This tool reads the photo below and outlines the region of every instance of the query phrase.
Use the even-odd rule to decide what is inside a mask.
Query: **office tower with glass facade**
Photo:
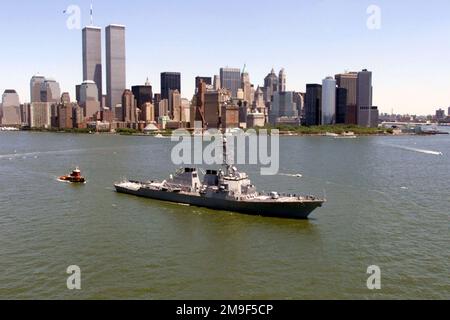
[[[322,116],[321,112],[322,106],[322,86],[319,84],[307,84],[306,88],[305,105],[305,124],[309,126],[320,125],[321,120]]]
[[[358,72],[349,72],[342,74],[337,74],[335,77],[338,88],[342,88],[347,90],[347,98],[346,117],[345,124],[357,124],[357,99],[358,77]]]
[[[140,108],[147,103],[153,103],[153,91],[152,87],[148,81],[148,79],[145,85],[132,86],[132,92],[135,98],[137,103],[137,107]]]
[[[236,99],[238,95],[238,91],[241,87],[241,73],[240,69],[234,68],[221,68],[220,71],[220,80],[221,88],[229,90],[231,93],[231,97]]]
[[[161,73],[161,100],[169,99],[171,89],[172,90],[177,90],[181,95],[181,73],[177,72],[165,72]]]
[[[345,124],[346,122],[347,102],[347,89],[338,87],[337,89],[336,87],[336,123],[339,124]]]

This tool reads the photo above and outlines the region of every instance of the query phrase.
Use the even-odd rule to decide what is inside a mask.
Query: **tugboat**
[[[81,177],[81,172],[79,168],[77,167],[73,170],[71,174],[66,176],[62,176],[57,179],[64,182],[77,183],[85,183],[86,181],[84,177],[82,175]]]

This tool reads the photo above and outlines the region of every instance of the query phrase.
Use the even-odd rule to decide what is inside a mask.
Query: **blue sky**
[[[260,84],[272,67],[278,70],[284,67],[287,73],[289,90],[304,91],[306,83],[320,83],[324,77],[348,70],[371,69],[374,73],[374,103],[385,112],[420,114],[432,114],[437,107],[450,107],[450,2],[446,0],[412,1],[398,0],[318,0],[314,1],[298,0],[229,0],[225,1],[207,0],[135,0],[123,1],[93,0],[95,25],[103,27],[111,23],[127,25],[127,86],[143,83],[149,78],[156,91],[160,89],[159,74],[163,71],[182,71],[182,92],[185,97],[192,98],[195,75],[216,75],[221,66],[242,67],[246,64],[253,83]],[[37,73],[54,78],[60,82],[63,91],[68,91],[74,97],[74,86],[82,81],[81,30],[69,30],[66,26],[67,15],[62,12],[70,5],[78,5],[82,10],[82,25],[89,24],[90,0],[60,0],[22,1],[3,1],[0,13],[1,42],[0,58],[1,64],[0,90],[12,88],[18,91],[22,102],[29,101],[29,81],[32,75]],[[367,29],[367,7],[373,4],[381,8],[381,30]]]

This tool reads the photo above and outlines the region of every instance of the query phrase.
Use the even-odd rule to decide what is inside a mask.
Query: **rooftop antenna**
[[[91,26],[94,26],[93,13],[93,4],[91,1],[90,12],[90,20]]]

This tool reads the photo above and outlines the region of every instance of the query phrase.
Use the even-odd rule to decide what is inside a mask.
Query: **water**
[[[164,178],[176,168],[170,162],[170,140],[135,137],[31,133],[0,133],[0,299],[395,299],[450,299],[449,263],[450,137],[370,137],[353,140],[338,140],[322,137],[287,137],[281,139],[281,168],[279,177],[261,177],[257,167],[246,167],[259,189],[322,195],[326,194],[328,201],[325,207],[314,212],[310,221],[297,221],[255,217],[170,204],[116,194],[111,185],[122,178]],[[68,172],[75,165],[80,165],[89,181],[87,185],[77,186],[58,182],[57,177]],[[82,290],[74,292],[66,289],[66,268],[76,264],[82,269]],[[382,271],[382,291],[371,291],[366,288],[367,267],[378,264]]]

